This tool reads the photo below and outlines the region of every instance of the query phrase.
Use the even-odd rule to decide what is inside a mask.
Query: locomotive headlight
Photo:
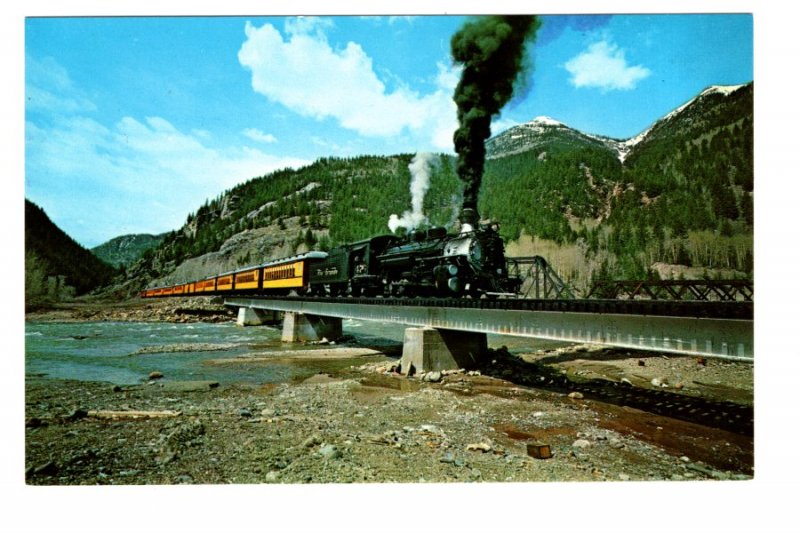
[[[480,263],[483,258],[483,255],[481,247],[479,243],[475,242],[472,247],[470,251],[470,257],[472,261],[476,263]]]
[[[447,268],[448,268],[448,272],[450,276],[454,276],[458,273],[458,269],[457,265],[453,264],[449,264]]]

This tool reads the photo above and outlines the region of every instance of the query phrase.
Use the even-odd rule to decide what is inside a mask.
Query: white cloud
[[[299,167],[310,163],[302,159],[278,157],[250,148],[208,146],[199,136],[181,131],[162,117],[149,117],[142,121],[126,116],[109,129],[91,118],[76,116],[58,120],[54,126],[42,126],[30,120],[26,125],[26,195],[42,205],[61,228],[80,242],[91,246],[124,233],[157,232],[179,228],[188,213],[197,209],[203,201],[245,180],[287,167]]]
[[[204,201],[248,179],[288,167],[296,168],[309,164],[308,160],[276,156],[257,149],[217,145],[211,132],[201,129],[182,131],[165,118],[153,115],[142,120],[130,116],[105,124],[94,118],[96,107],[71,80],[68,71],[54,60],[26,57],[26,109],[29,113],[25,125],[25,195],[44,208],[57,225],[83,245],[93,246],[116,236],[128,233],[157,233],[181,227],[188,213],[195,211]],[[263,142],[271,138],[268,134],[252,129]]]
[[[613,90],[629,90],[635,88],[637,83],[651,74],[650,70],[640,65],[630,66],[626,61],[624,51],[614,44],[606,41],[599,41],[589,46],[587,50],[568,61],[565,66],[572,76],[571,83],[576,87],[598,88],[604,91]]]
[[[25,85],[26,111],[42,111],[59,115],[80,112],[96,111],[95,105],[78,90],[74,86],[67,71],[52,58],[48,57],[41,59],[26,55],[25,68]]]
[[[511,128],[520,124],[518,121],[508,118],[503,117],[495,119],[491,123],[491,135],[495,136]]]
[[[332,118],[345,128],[370,137],[392,137],[408,132],[426,143],[440,149],[452,149],[452,133],[456,126],[456,109],[451,95],[457,78],[447,74],[447,68],[440,66],[436,89],[431,93],[422,95],[403,85],[390,92],[375,73],[372,60],[357,43],[349,42],[343,49],[333,50],[324,34],[325,24],[316,20],[301,19],[287,26],[286,40],[276,28],[268,23],[258,28],[248,22],[245,27],[246,39],[239,52],[239,62],[252,72],[252,86],[255,91],[303,116],[321,119]]]
[[[274,135],[266,133],[258,129],[254,128],[246,128],[242,133],[247,137],[258,142],[269,144],[277,142],[277,139]]]

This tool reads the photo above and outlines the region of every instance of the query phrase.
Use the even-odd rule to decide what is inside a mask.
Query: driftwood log
[[[166,418],[181,416],[181,411],[172,411],[168,410],[162,411],[152,411],[130,410],[121,411],[99,410],[89,410],[86,416],[90,417],[104,419],[126,419],[149,418]]]

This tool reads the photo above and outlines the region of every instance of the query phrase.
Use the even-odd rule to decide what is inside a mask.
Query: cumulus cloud
[[[303,166],[310,162],[301,159],[278,157],[253,148],[219,148],[206,145],[200,137],[181,131],[162,117],[149,117],[142,121],[126,116],[110,128],[84,116],[61,121],[56,127],[41,127],[32,122],[26,123],[26,186],[34,198],[43,197],[51,199],[44,206],[52,206],[64,215],[62,228],[81,242],[98,244],[103,240],[128,232],[159,232],[179,227],[188,213],[197,209],[204,200],[247,179],[282,168]]]
[[[326,24],[315,20],[300,19],[287,25],[285,35],[268,23],[258,28],[248,22],[245,27],[246,39],[239,52],[240,64],[251,71],[253,90],[303,116],[319,119],[334,119],[343,127],[368,137],[391,137],[406,133],[417,136],[440,149],[452,149],[452,133],[456,126],[456,110],[451,96],[457,77],[447,73],[447,67],[440,66],[436,89],[428,94],[421,94],[402,84],[391,91],[377,76],[371,59],[357,43],[349,42],[341,49],[334,49],[325,37]]]
[[[245,180],[283,168],[305,166],[309,161],[272,155],[258,149],[215,145],[209,132],[202,130],[183,131],[163,117],[153,116],[142,119],[126,116],[107,126],[86,112],[94,108],[88,100],[83,104],[47,113],[41,105],[29,116],[25,126],[25,174],[26,196],[43,207],[59,226],[82,244],[93,246],[113,237],[127,233],[156,233],[180,227],[187,214],[197,209],[203,201]],[[76,102],[80,92],[70,85],[64,69],[56,68],[50,78],[40,77],[36,81],[43,92]]]
[[[638,65],[634,66],[628,65],[624,52],[616,45],[603,40],[589,46],[588,49],[568,61],[565,66],[572,76],[570,81],[576,87],[598,88],[604,91],[613,90],[629,90],[635,88],[636,84],[650,75],[651,71],[645,67]]]
[[[274,135],[266,133],[258,129],[254,128],[246,128],[242,133],[247,137],[258,142],[269,144],[277,142],[277,139]]]

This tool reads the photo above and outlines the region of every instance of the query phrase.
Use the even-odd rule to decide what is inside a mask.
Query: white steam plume
[[[439,159],[435,154],[426,152],[419,152],[412,160],[408,167],[411,174],[410,193],[411,191],[411,211],[405,211],[400,218],[395,214],[391,214],[388,225],[393,234],[398,228],[403,227],[410,231],[416,228],[428,220],[423,211],[423,202],[430,185],[430,170],[439,165]]]

